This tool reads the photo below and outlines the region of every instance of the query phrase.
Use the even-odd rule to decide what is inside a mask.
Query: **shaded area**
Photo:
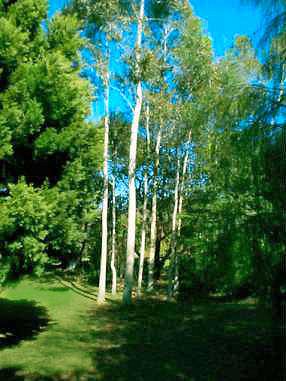
[[[278,326],[273,325],[270,311],[256,306],[253,302],[233,303],[211,302],[200,304],[172,303],[150,297],[137,302],[131,306],[125,306],[118,300],[99,307],[90,308],[93,304],[84,304],[86,308],[78,309],[75,315],[70,314],[81,300],[87,303],[87,298],[79,299],[76,293],[66,304],[63,300],[58,305],[58,299],[61,295],[65,298],[65,293],[60,292],[55,305],[55,298],[51,302],[50,314],[57,313],[57,325],[53,327],[30,347],[23,350],[32,350],[27,358],[21,347],[16,345],[11,352],[12,357],[4,362],[0,371],[0,381],[114,381],[231,381],[282,380],[278,349],[274,344],[280,341],[280,331]],[[25,300],[15,302],[0,299],[0,327],[1,341],[6,335],[6,344],[2,348],[17,344],[24,340],[35,338],[38,333],[48,325],[48,319],[45,309]],[[52,293],[47,294],[40,288],[41,298],[51,297]],[[61,308],[65,318],[61,324]],[[15,340],[7,343],[7,337]],[[16,360],[23,356],[25,361]],[[87,358],[81,357],[84,352]]]
[[[92,354],[95,366],[100,380],[105,381],[141,381],[180,381],[184,380],[195,381],[273,380],[280,379],[281,372],[279,355],[274,347],[276,339],[280,336],[279,328],[274,326],[267,311],[258,309],[254,305],[232,304],[218,304],[212,303],[208,305],[194,306],[149,300],[138,303],[134,306],[126,307],[116,303],[96,310],[91,318],[97,320],[98,329],[93,332],[95,347]]]
[[[0,350],[17,344],[23,340],[31,340],[41,331],[45,329],[49,322],[47,311],[44,307],[38,306],[35,302],[26,300],[19,300],[15,301],[6,299],[0,299]],[[0,378],[2,380],[7,378]]]
[[[74,292],[81,296],[94,301],[98,301],[97,300],[96,294],[95,294],[91,292],[87,289],[83,288],[79,286],[75,283],[70,281],[65,281],[59,278],[58,277],[59,282],[67,289],[71,289]]]
[[[0,369],[0,380],[15,381],[25,381],[25,377],[17,374],[19,370],[20,369],[12,367],[10,368],[6,368]]]
[[[38,374],[32,374],[26,375],[21,368],[16,368],[12,367],[10,368],[6,368],[0,369],[0,380],[3,381],[94,381],[97,379],[92,376],[91,375],[92,379],[88,376],[84,376],[76,372],[71,374],[71,372],[61,375],[57,375],[49,376]]]

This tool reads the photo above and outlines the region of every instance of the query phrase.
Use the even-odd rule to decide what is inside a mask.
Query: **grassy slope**
[[[278,370],[274,361],[271,343],[271,324],[269,317],[250,304],[216,304],[197,306],[178,304],[149,299],[127,308],[115,300],[102,307],[95,307],[95,301],[84,297],[65,287],[57,281],[34,281],[26,279],[5,291],[0,300],[0,381],[57,381],[61,380],[74,381],[181,381],[276,380]]]

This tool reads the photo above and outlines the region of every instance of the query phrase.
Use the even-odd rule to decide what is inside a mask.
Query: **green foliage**
[[[27,51],[27,47],[26,44],[28,40],[28,35],[23,31],[15,26],[10,19],[2,16],[0,19],[1,24],[0,37],[0,51],[1,67],[3,70],[3,66],[7,70],[11,70],[20,62]],[[0,76],[3,77],[3,71]]]
[[[23,180],[17,184],[10,186],[10,195],[5,200],[1,202],[1,223],[0,227],[1,245],[1,253],[4,258],[4,263],[9,263],[11,275],[18,275],[24,272],[28,272],[32,270],[41,271],[48,259],[46,249],[47,248],[46,239],[48,232],[48,221],[51,211],[51,207],[44,198],[41,190],[34,189],[31,185],[27,185]]]
[[[47,264],[56,257],[63,266],[68,266],[70,260],[83,255],[82,249],[85,245],[85,255],[93,249],[99,233],[96,229],[92,230],[97,219],[99,175],[102,151],[102,131],[84,121],[90,110],[91,88],[88,82],[80,76],[81,65],[79,51],[83,46],[84,42],[79,33],[79,22],[74,16],[58,14],[51,20],[46,23],[47,31],[43,30],[42,22],[46,21],[47,1],[19,0],[12,3],[2,4],[1,10],[0,51],[0,129],[1,141],[0,145],[1,189],[7,193],[1,197],[1,214],[0,223],[2,280],[7,274],[16,276],[33,271],[38,273],[45,270]],[[89,246],[84,244],[90,238]]]
[[[84,47],[84,39],[80,37],[79,30],[79,20],[74,16],[69,16],[65,15],[57,14],[52,20],[49,26],[48,36],[48,40],[50,49],[57,49],[61,51],[68,59],[79,59],[78,53],[80,48]]]
[[[48,5],[47,0],[20,0],[22,1],[17,1],[9,7],[8,15],[18,28],[29,32],[33,34],[36,33],[37,29],[39,28],[42,21],[47,15],[47,7]]]

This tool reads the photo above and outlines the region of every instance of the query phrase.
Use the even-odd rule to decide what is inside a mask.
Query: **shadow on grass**
[[[17,344],[24,340],[32,340],[38,333],[46,328],[49,322],[47,311],[44,307],[39,306],[34,302],[26,300],[20,300],[14,301],[6,299],[0,299],[0,350]],[[6,378],[0,376],[0,380],[6,380]]]
[[[3,381],[81,381],[80,378],[74,378],[74,376],[70,376],[72,377],[71,379],[69,375],[58,376],[56,375],[52,376],[49,376],[33,374],[28,375],[24,374],[22,369],[21,368],[11,367],[6,367],[8,368],[4,368],[0,369],[0,380]]]
[[[96,310],[90,319],[96,319],[96,330],[92,333],[95,346],[92,354],[95,368],[101,381],[184,381],[237,381],[246,380],[250,381],[279,379],[279,360],[273,346],[273,328],[271,320],[266,314],[253,306],[234,304],[211,304],[203,306],[192,307],[188,305],[147,300],[139,302],[134,306],[127,307],[114,303]]]
[[[9,368],[4,368],[0,369],[0,380],[14,381],[25,381],[25,380],[24,376],[18,375],[17,376],[17,372],[20,370],[18,368],[14,368],[13,367]]]
[[[5,368],[0,370],[0,380],[7,381],[258,381],[281,380],[280,360],[273,345],[275,334],[278,338],[281,331],[274,329],[269,312],[253,305],[230,303],[211,303],[203,305],[194,305],[147,299],[128,307],[114,301],[101,307],[97,307],[87,316],[82,316],[84,329],[64,330],[65,339],[81,350],[86,350],[92,359],[91,369],[74,369],[70,367],[60,374],[49,374],[42,368],[36,370],[40,374],[31,374],[28,369]],[[47,318],[41,323],[36,323],[41,316],[46,316],[45,310],[25,301],[18,302],[4,301],[0,300],[0,328],[3,317],[4,303],[17,303],[12,305],[7,304],[6,309],[11,311],[9,316],[22,319],[27,332],[26,336],[18,332],[18,341],[34,337],[48,322]],[[33,321],[32,329],[28,329],[27,321]]]

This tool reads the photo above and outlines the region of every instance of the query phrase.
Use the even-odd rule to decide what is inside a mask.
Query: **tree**
[[[57,14],[50,22],[46,21],[47,1],[19,0],[0,4],[1,29],[0,36],[0,67],[1,79],[0,102],[0,130],[3,137],[1,141],[1,188],[3,192],[1,198],[1,207],[4,224],[1,219],[1,258],[15,275],[31,271],[35,268],[42,271],[46,263],[52,260],[63,249],[61,255],[65,252],[71,257],[70,251],[80,256],[80,247],[86,234],[82,227],[82,218],[78,215],[92,209],[88,197],[82,200],[81,205],[76,204],[75,192],[79,195],[84,181],[88,184],[89,167],[85,165],[85,170],[79,174],[80,165],[87,162],[87,155],[93,168],[94,178],[100,161],[94,150],[100,150],[100,133],[94,134],[90,124],[86,123],[85,119],[90,110],[91,90],[89,83],[79,75],[81,68],[79,51],[83,45],[83,40],[79,34],[79,24],[75,17]],[[63,200],[69,199],[70,207],[76,213],[69,218],[66,216],[65,224],[60,224],[60,220],[64,213]],[[93,146],[82,155],[83,148],[89,146],[86,138],[92,135],[95,139]],[[67,233],[59,239],[56,226],[61,226],[61,231]],[[71,190],[71,175],[76,177],[73,182],[79,185]],[[58,213],[55,219],[51,218],[56,209]],[[46,31],[41,25],[46,22]],[[71,247],[65,246],[68,241]],[[68,219],[72,224],[67,225]]]
[[[101,258],[99,283],[98,302],[101,303],[105,301],[108,241],[108,211],[109,189],[109,147],[110,113],[110,106],[111,68],[110,70],[111,58],[111,49],[112,45],[118,38],[117,30],[120,13],[123,9],[120,1],[116,1],[111,2],[101,1],[95,3],[91,1],[85,2],[78,0],[73,0],[69,8],[69,11],[76,14],[83,22],[85,28],[86,34],[89,38],[89,53],[92,55],[93,61],[91,65],[91,70],[95,72],[96,77],[103,87],[104,119],[104,132],[103,173],[104,185],[102,203],[102,223],[101,246]],[[115,270],[114,265],[114,261],[112,260],[113,275]]]
[[[128,217],[127,253],[126,256],[126,266],[125,281],[123,297],[123,302],[129,304],[131,301],[132,295],[133,279],[134,263],[135,245],[136,223],[136,198],[135,175],[136,164],[137,144],[137,138],[143,99],[142,84],[142,80],[140,77],[140,68],[139,63],[141,59],[142,40],[145,10],[145,0],[140,0],[140,9],[137,21],[137,39],[135,49],[135,76],[137,77],[136,94],[136,99],[132,122],[130,142],[129,167],[129,194]]]

